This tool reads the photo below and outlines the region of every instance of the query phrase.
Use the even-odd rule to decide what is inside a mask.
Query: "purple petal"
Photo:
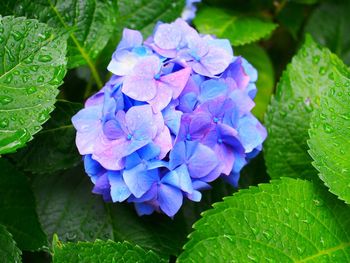
[[[125,28],[124,29],[122,38],[117,48],[117,50],[128,49],[142,45],[143,38],[141,33],[138,31]]]
[[[136,54],[127,50],[123,50],[121,51],[117,51],[113,54],[112,59],[107,67],[108,70],[114,74],[118,76],[126,76],[132,74],[133,70],[138,63],[140,59],[140,57]]]
[[[131,193],[128,187],[123,180],[122,175],[118,172],[108,171],[110,172],[107,172],[108,177],[111,188],[111,195],[113,202],[121,202],[127,199],[131,194]]]
[[[190,174],[192,178],[200,178],[205,176],[206,175],[215,168],[218,164],[218,160],[213,150],[208,147],[204,145],[199,143],[196,147],[196,148],[191,157],[189,158],[188,163],[188,167]],[[187,142],[187,144],[191,144],[193,142]]]
[[[173,187],[165,184],[160,184],[158,188],[158,200],[160,208],[164,213],[171,217],[175,215],[177,213],[181,206],[183,201],[183,195],[181,191],[176,188]]]
[[[153,206],[149,204],[145,203],[136,203],[134,204],[137,214],[140,216],[145,215],[149,215],[153,213],[155,210]]]
[[[163,159],[167,154],[173,147],[172,138],[169,129],[165,126],[164,125],[163,131],[155,137],[153,141],[156,145],[160,147],[160,150],[159,159]]]
[[[162,49],[175,49],[178,47],[182,37],[182,33],[180,29],[177,27],[171,24],[160,24],[157,28],[155,33],[154,36],[154,41],[156,45]]]
[[[161,180],[162,183],[165,184],[171,185],[178,188],[187,193],[191,194],[193,190],[192,183],[188,170],[185,164],[184,164],[166,174]]]
[[[175,72],[171,74],[165,75],[160,78],[160,81],[158,86],[160,90],[166,86],[172,90],[172,95],[173,99],[175,99],[180,95],[189,79],[189,77],[191,73],[191,69],[192,68],[188,67],[181,70]]]
[[[156,82],[158,83],[157,92],[155,96],[150,100],[147,100],[147,102],[151,105],[154,112],[155,113],[157,113],[161,111],[166,107],[168,106],[171,100],[173,92],[172,91],[168,86],[163,84],[164,83]]]
[[[181,142],[176,143],[169,155],[169,165],[171,169],[173,169],[182,164],[185,163],[186,159],[186,149],[185,142],[181,141]]]
[[[212,79],[205,81],[201,84],[200,89],[200,96],[197,98],[202,102],[204,102],[215,98],[221,96],[225,95],[227,92],[227,85],[224,83],[220,81]]]
[[[129,170],[124,170],[123,175],[124,180],[131,192],[136,198],[138,198],[145,194],[151,188],[152,184],[158,181],[159,179],[157,170],[147,170],[147,166],[143,165],[145,164],[141,164]]]

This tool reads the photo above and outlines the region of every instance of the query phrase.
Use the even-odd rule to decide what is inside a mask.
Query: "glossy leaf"
[[[334,82],[334,68],[333,64],[336,60],[327,49],[319,47],[310,37],[307,37],[306,42],[288,66],[286,71],[283,74],[278,85],[275,97],[273,98],[266,114],[265,123],[268,129],[268,137],[265,144],[265,158],[269,175],[273,178],[277,178],[284,175],[289,177],[314,178],[317,176],[317,172],[311,165],[312,160],[307,152],[308,148],[307,143],[311,114],[314,109],[319,107],[319,95],[324,91],[329,89]]]
[[[78,152],[75,145],[75,139],[76,131],[71,122],[72,116],[78,112],[82,108],[82,104],[63,101],[58,101],[55,105],[55,109],[52,114],[51,119],[44,125],[43,130],[36,135],[36,139],[29,143],[27,147],[23,148],[11,157],[22,168],[33,173],[39,173],[58,172],[56,171],[67,169],[76,165],[81,161],[81,157]]]
[[[319,43],[328,47],[331,51],[335,53],[343,59],[346,64],[350,65],[350,23],[349,19],[350,7],[350,1],[330,1],[322,4],[314,11],[309,20],[306,26],[305,31],[311,34]]]
[[[283,178],[267,184],[262,184],[257,187],[253,187],[248,190],[242,190],[230,197],[226,197],[223,202],[215,204],[214,208],[204,213],[202,218],[194,225],[194,230],[184,248],[184,252],[180,256],[177,262],[325,262],[348,262],[350,258],[350,208],[338,200],[318,183],[289,178]]]
[[[47,240],[46,236],[42,230],[35,209],[35,200],[26,177],[17,171],[9,162],[2,158],[0,160],[0,212],[0,224],[3,224],[12,235],[21,250],[37,250],[47,246]]]
[[[54,108],[55,98],[58,93],[57,87],[62,84],[62,80],[66,72],[66,36],[42,23],[31,19],[7,17],[2,17],[0,20],[0,52],[3,56],[2,64],[0,62],[0,154],[12,152],[21,147],[36,133],[41,129],[41,125],[49,119],[49,114]]]
[[[21,262],[21,252],[16,245],[16,242],[14,241],[12,236],[3,225],[0,225],[0,259],[1,259],[3,263],[6,263]]]
[[[142,263],[167,262],[161,259],[160,257],[150,250],[146,250],[138,246],[133,245],[127,242],[119,243],[121,242],[116,243],[110,240],[106,241],[97,240],[93,242],[63,243],[56,241],[53,248],[53,263],[66,263],[89,262],[98,262],[102,263],[117,262],[138,262]]]
[[[137,215],[133,206],[126,204],[108,204],[103,201],[100,196],[91,193],[93,185],[89,180],[88,176],[84,173],[83,168],[79,166],[62,174],[57,175],[35,175],[33,182],[33,186],[38,202],[38,213],[44,229],[51,240],[54,233],[57,233],[63,241],[93,241],[96,239],[112,239],[116,241],[129,241],[145,248],[153,250],[159,254],[170,255],[174,255],[178,254],[186,237],[186,232],[180,220],[172,220],[164,216],[140,217]]]
[[[321,103],[319,108],[314,113],[311,119],[310,139],[308,143],[310,148],[309,154],[314,158],[314,165],[320,173],[321,180],[328,186],[330,191],[335,194],[341,199],[350,204],[350,140],[349,142],[350,134],[350,72],[345,66],[342,71],[335,74],[335,83],[321,98]],[[339,65],[340,70],[343,65]]]
[[[278,26],[270,21],[265,21],[255,17],[251,17],[243,15],[236,14],[227,9],[222,9],[214,7],[202,7],[199,11],[194,21],[195,24],[200,33],[207,34],[212,34],[219,38],[225,38],[229,39],[232,45],[235,46],[247,44],[268,36]]]

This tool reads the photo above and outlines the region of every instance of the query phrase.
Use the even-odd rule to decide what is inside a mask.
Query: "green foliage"
[[[335,74],[335,83],[321,98],[321,103],[319,108],[314,113],[311,119],[310,139],[308,143],[310,148],[310,155],[315,159],[314,165],[320,173],[320,177],[329,188],[331,192],[335,194],[341,199],[350,205],[350,176],[349,172],[350,168],[350,114],[350,72],[345,66],[340,73]],[[338,67],[342,70],[342,64]]]
[[[9,162],[2,158],[0,160],[0,212],[0,224],[3,224],[13,236],[15,241],[22,250],[37,250],[42,248],[47,245],[47,240],[46,236],[42,230],[35,210],[35,202],[33,194],[27,181],[27,178],[16,170]]]
[[[88,0],[84,1],[70,0],[69,1],[63,0],[43,0],[37,1],[25,0],[16,2],[14,9],[14,14],[18,16],[26,16],[30,18],[36,18],[42,22],[44,22],[51,26],[64,29],[70,31],[70,38],[68,42],[68,67],[72,68],[87,64],[91,67],[94,60],[107,43],[117,23],[117,0]]]
[[[200,10],[195,18],[194,23],[199,31],[204,34],[213,34],[219,38],[225,38],[229,39],[232,45],[235,46],[247,44],[268,36],[277,26],[277,24],[254,17],[243,16],[233,13],[229,10],[211,7],[205,7]]]
[[[350,8],[350,1],[332,1],[323,3],[314,11],[309,20],[306,26],[305,31],[310,33],[314,37],[317,42],[328,47],[331,51],[335,53],[343,59],[346,64],[350,65],[350,22],[349,18]]]
[[[44,229],[50,240],[55,232],[60,236],[63,241],[93,241],[96,239],[112,239],[116,241],[122,241],[126,240],[165,255],[174,255],[178,254],[185,239],[184,227],[179,220],[174,221],[163,216],[156,216],[149,218],[139,217],[133,208],[124,204],[116,205],[118,204],[109,205],[103,202],[101,198],[91,193],[92,185],[82,167],[78,167],[59,175],[54,174],[45,176],[41,175],[35,176],[33,180],[33,189],[36,196],[38,213]]]
[[[4,56],[0,66],[0,154],[11,152],[24,145],[36,133],[41,129],[41,125],[48,120],[50,112],[54,109],[55,98],[58,93],[57,87],[62,84],[62,80],[66,72],[66,37],[62,33],[51,28],[44,24],[40,23],[36,20],[29,20],[24,18],[0,17],[0,53]]]
[[[238,47],[234,49],[235,55],[242,55],[246,59],[257,69],[258,73],[258,80],[256,84],[258,91],[256,98],[254,100],[256,104],[252,111],[254,115],[258,117],[261,120],[263,120],[265,112],[266,112],[274,86],[274,71],[272,63],[268,55],[264,49],[259,46],[255,44],[250,44],[252,45],[247,45]]]
[[[145,250],[138,246],[135,246],[127,242],[119,243],[121,242],[116,243],[110,240],[106,241],[97,240],[91,243],[87,242],[69,243],[63,244],[58,241],[54,244],[53,251],[54,249],[53,262],[58,263],[98,262],[102,263],[117,262],[143,262],[148,263],[166,262],[153,252]]]
[[[6,263],[21,262],[21,251],[17,248],[16,243],[13,239],[12,235],[6,229],[3,225],[0,225],[0,259],[1,259],[3,263]]]
[[[308,36],[305,43],[286,70],[283,74],[277,87],[276,95],[272,100],[267,112],[265,120],[269,135],[265,145],[265,157],[269,175],[273,178],[277,178],[284,175],[290,177],[313,178],[316,176],[316,171],[311,164],[311,158],[307,152],[308,148],[307,143],[309,126],[311,115],[314,109],[319,107],[319,94],[328,89],[334,83],[333,76],[334,69],[333,64],[337,59],[332,57],[327,49],[320,47]]]
[[[119,25],[120,31],[125,27],[132,29],[141,30],[145,38],[152,33],[154,25],[159,21],[166,22],[170,22],[174,20],[179,17],[183,9],[185,4],[185,0],[165,0],[161,1],[157,0],[145,0],[137,1],[119,0],[118,2],[120,22]]]
[[[56,109],[54,111],[50,120],[44,125],[43,130],[36,135],[36,140],[29,143],[27,147],[22,149],[11,157],[21,167],[25,170],[35,173],[41,173],[54,172],[76,166],[81,161],[81,157],[79,154],[75,145],[75,134],[76,132],[71,122],[71,117],[79,111],[83,106],[79,103],[73,103],[65,101],[58,101],[55,105]]]
[[[195,231],[190,235],[190,239],[185,246],[185,251],[180,256],[177,262],[311,262],[348,262],[350,258],[350,208],[344,204],[340,202],[317,183],[291,178],[283,178],[279,180],[273,181],[269,184],[262,184],[257,187],[253,187],[248,190],[243,190],[230,197],[226,197],[223,202],[215,204],[213,209],[204,213],[202,218],[194,225]]]

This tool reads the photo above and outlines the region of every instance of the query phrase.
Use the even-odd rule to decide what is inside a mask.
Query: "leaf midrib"
[[[83,47],[82,48],[74,34],[71,31],[69,34],[74,43],[88,65],[95,80],[99,88],[101,88],[103,85],[102,81],[97,71],[97,70],[90,57],[85,51]],[[50,0],[48,0],[50,7],[56,15],[60,22],[67,31],[70,29],[63,19],[62,17],[56,8],[52,3]]]

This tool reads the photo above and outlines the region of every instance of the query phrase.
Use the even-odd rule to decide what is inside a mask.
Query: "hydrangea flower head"
[[[244,165],[260,151],[267,134],[265,129],[251,113],[256,93],[257,72],[244,58],[234,55],[228,40],[217,39],[212,36],[200,34],[180,18],[171,24],[158,23],[152,35],[144,41],[140,31],[125,29],[122,39],[112,57],[107,69],[114,74],[101,90],[86,101],[85,107],[71,119],[77,131],[76,142],[79,151],[84,157],[85,169],[94,185],[93,193],[100,194],[105,201],[134,203],[138,215],[150,214],[155,211],[164,213],[171,217],[177,213],[185,198],[197,202],[201,200],[201,190],[210,188],[210,182],[222,177],[237,187],[240,172]]]

